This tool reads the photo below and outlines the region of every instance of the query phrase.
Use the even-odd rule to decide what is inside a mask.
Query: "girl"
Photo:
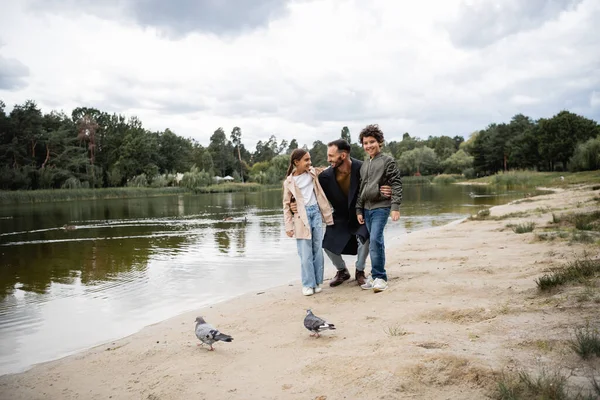
[[[316,171],[311,165],[310,155],[306,150],[296,149],[292,152],[284,183],[283,198],[283,209],[286,233],[288,237],[296,236],[298,252],[301,262],[302,293],[307,296],[320,292],[324,273],[324,261],[322,248],[323,230],[323,219],[327,225],[333,225],[332,209],[318,181]],[[297,203],[298,214],[293,215],[290,209],[290,204],[294,198]]]

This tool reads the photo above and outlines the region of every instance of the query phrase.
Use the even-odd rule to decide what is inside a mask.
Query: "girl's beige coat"
[[[294,230],[295,239],[311,239],[311,231],[307,216],[303,197],[293,178],[293,172],[284,180],[283,201],[283,207],[285,226],[286,231]],[[312,176],[314,185],[314,190],[321,213],[323,219],[326,225],[333,225],[332,209],[319,183],[315,169],[311,167],[308,172]],[[290,204],[292,196],[296,199],[298,211],[294,216],[290,209]]]

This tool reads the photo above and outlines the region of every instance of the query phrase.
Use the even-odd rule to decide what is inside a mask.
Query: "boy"
[[[400,174],[393,157],[381,153],[381,147],[384,141],[383,131],[376,125],[369,125],[362,130],[359,136],[359,141],[370,158],[361,165],[361,182],[356,207],[357,219],[360,224],[365,224],[369,232],[370,238],[369,249],[372,269],[371,274],[366,283],[360,286],[364,290],[372,289],[376,293],[386,290],[388,286],[385,265],[384,228],[391,213],[392,221],[397,221],[400,216],[399,207],[402,200],[402,184]],[[381,185],[389,185],[392,189],[391,199],[380,194]]]

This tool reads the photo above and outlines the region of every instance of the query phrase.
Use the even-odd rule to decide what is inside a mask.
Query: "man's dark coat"
[[[360,169],[363,161],[351,158],[351,180],[349,192],[347,198],[337,183],[334,168],[328,168],[319,174],[319,182],[326,196],[333,208],[333,213],[334,225],[327,226],[322,245],[326,249],[336,254],[357,254],[357,234],[364,240],[368,239],[369,235],[365,225],[359,224],[356,217],[356,204],[360,183]]]

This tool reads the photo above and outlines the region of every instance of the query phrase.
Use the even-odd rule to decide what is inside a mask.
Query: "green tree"
[[[210,152],[210,151],[207,150],[203,152],[202,161],[200,165],[201,166],[201,170],[205,171],[211,175],[212,176],[214,176],[214,164],[212,156]]]
[[[311,157],[311,161],[313,166],[323,166],[327,165],[327,147],[324,143],[319,140],[313,142],[313,147],[309,151]]]
[[[509,140],[510,154],[508,160],[509,165],[513,168],[530,169],[537,168],[540,163],[538,135],[538,131],[539,127],[528,117],[521,114],[517,114],[512,119],[509,125],[511,139]]]
[[[254,162],[269,161],[279,154],[279,152],[283,150],[278,143],[276,137],[272,134],[267,142],[258,141],[256,146],[256,150],[254,154]]]
[[[298,148],[298,143],[296,139],[292,139],[287,148],[286,153],[287,155],[291,155],[291,154],[294,150]]]
[[[356,159],[360,160],[364,160],[366,157],[366,153],[361,145],[360,145],[356,143],[352,143],[351,146],[350,156]]]
[[[456,141],[454,139],[447,136],[433,137],[430,136],[427,141],[426,145],[434,150],[439,160],[445,160],[457,151],[456,145]]]
[[[442,161],[441,165],[444,170],[444,173],[456,174],[461,173],[468,168],[473,167],[473,157],[468,155],[464,150],[458,150],[457,152],[447,158],[446,160]]]
[[[341,139],[343,139],[347,141],[350,145],[352,143],[350,131],[348,127],[346,126],[344,126],[341,131]]]
[[[404,152],[398,160],[398,165],[400,168],[403,175],[411,175],[416,174],[427,175],[435,173],[439,170],[439,161],[434,150],[428,147],[422,147]]]
[[[574,172],[578,171],[595,170],[600,169],[600,136],[596,137],[596,138],[588,140],[587,142],[578,144],[574,152],[574,154],[569,163],[570,170]]]
[[[218,128],[213,134],[210,139],[210,143],[208,149],[213,159],[215,171],[218,175],[223,177],[232,174],[234,167],[233,147],[230,141],[228,141],[223,128]]]
[[[539,127],[538,134],[539,150],[542,160],[550,170],[554,170],[557,162],[562,163],[563,169],[567,166],[568,161],[573,155],[576,145],[596,137],[600,132],[600,127],[596,122],[568,111],[562,111],[549,119],[541,119],[537,122]]]
[[[241,154],[241,128],[235,126],[233,129],[230,136],[231,141],[234,147],[234,153],[236,151],[239,163],[240,178],[243,184],[244,180],[244,175],[242,159]]]
[[[177,135],[169,129],[167,129],[161,133],[157,133],[159,150],[158,165],[160,172],[164,173],[171,172],[181,172],[188,171],[192,165],[192,143],[184,138]]]

